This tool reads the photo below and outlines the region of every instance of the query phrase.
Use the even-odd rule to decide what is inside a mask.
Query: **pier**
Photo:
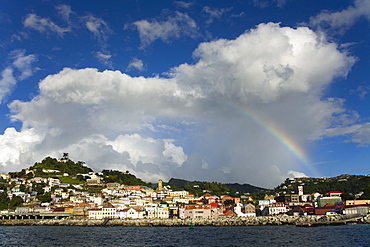
[[[17,220],[36,219],[61,219],[73,216],[73,214],[69,213],[57,213],[53,212],[43,213],[17,213],[11,212],[9,213],[1,213],[0,215],[0,219],[5,220]]]

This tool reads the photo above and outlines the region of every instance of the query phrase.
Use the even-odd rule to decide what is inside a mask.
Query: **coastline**
[[[0,220],[0,226],[88,226],[110,226],[133,227],[188,227],[192,224],[194,227],[199,226],[211,226],[215,227],[236,226],[268,226],[291,225],[302,227],[304,227],[338,225],[355,224],[370,224],[370,215],[368,215],[345,219],[342,215],[332,216],[313,215],[305,216],[288,216],[284,215],[274,216],[246,217],[223,217],[208,219],[108,219],[103,219],[99,220],[91,219],[75,219],[71,218],[67,219],[22,219]]]

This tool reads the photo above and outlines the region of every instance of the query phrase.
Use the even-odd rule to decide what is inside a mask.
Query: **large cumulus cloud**
[[[28,102],[13,101],[9,106],[12,111],[12,119],[24,123],[21,132],[8,131],[3,134],[3,138],[11,134],[20,136],[31,135],[35,138],[28,142],[19,137],[11,152],[12,156],[1,156],[2,170],[11,170],[16,167],[29,165],[31,160],[48,155],[56,156],[69,151],[71,158],[85,161],[96,170],[109,168],[127,170],[148,181],[173,177],[224,182],[245,182],[263,186],[272,187],[294,171],[306,172],[300,160],[287,150],[279,138],[287,135],[293,144],[308,149],[309,140],[319,139],[338,117],[346,111],[338,101],[323,98],[324,91],[336,77],[345,77],[355,60],[334,43],[327,42],[324,37],[305,27],[296,28],[282,27],[276,23],[262,24],[232,40],[222,39],[200,44],[193,54],[197,61],[193,64],[183,64],[169,70],[166,77],[132,77],[119,71],[99,71],[93,68],[77,69],[64,68],[60,73],[48,76],[39,83],[40,94]],[[272,129],[280,131],[280,136],[272,134]],[[23,155],[29,158],[22,160]]]

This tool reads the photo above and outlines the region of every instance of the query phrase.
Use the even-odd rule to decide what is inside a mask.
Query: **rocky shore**
[[[285,225],[308,226],[338,225],[351,224],[366,224],[370,223],[370,215],[347,219],[340,215],[334,216],[320,216],[316,215],[304,216],[294,216],[280,215],[278,216],[250,217],[223,217],[208,219],[144,219],[113,219],[109,220],[75,219],[71,218],[67,219],[48,219],[44,220],[38,219],[10,220],[0,220],[0,225],[5,226],[112,226],[135,227],[188,227],[191,223],[194,227],[199,226],[212,226],[216,227],[221,226],[272,226]]]

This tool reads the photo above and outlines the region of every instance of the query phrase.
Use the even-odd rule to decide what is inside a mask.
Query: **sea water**
[[[316,246],[370,246],[370,225],[345,225],[343,226],[307,227],[285,226],[261,226],[231,227],[195,227],[192,230],[187,227],[94,227],[62,226],[0,226],[0,246],[111,246],[224,246]]]

